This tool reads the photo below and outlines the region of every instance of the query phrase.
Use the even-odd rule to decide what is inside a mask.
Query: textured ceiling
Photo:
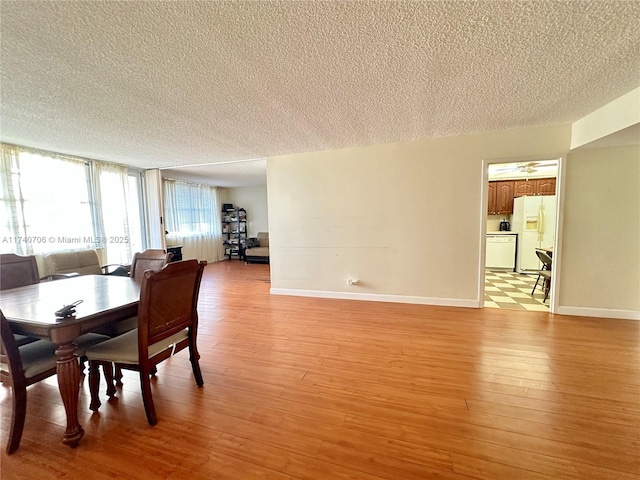
[[[163,177],[167,177],[223,187],[243,187],[263,185],[266,184],[266,159],[257,159],[259,160],[238,161],[215,163],[205,165],[191,166],[163,169],[162,172]]]
[[[254,159],[277,155],[521,127],[570,123],[640,85],[640,1],[534,1],[530,2],[398,1],[270,1],[266,2],[170,1],[0,1],[1,67],[1,141],[149,168]]]

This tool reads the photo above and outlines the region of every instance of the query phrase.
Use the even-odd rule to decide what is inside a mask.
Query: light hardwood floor
[[[627,480],[640,478],[640,322],[555,316],[546,313],[491,309],[482,310],[278,296],[269,296],[269,266],[228,261],[207,266],[201,289],[199,346],[205,385],[200,389],[195,386],[185,350],[160,366],[153,388],[159,422],[154,428],[147,424],[136,373],[125,371],[125,384],[113,403],[104,402],[97,415],[90,412],[86,377],[81,389],[80,420],[87,433],[76,450],[61,445],[65,419],[55,377],[29,388],[26,426],[20,449],[10,457],[4,453],[10,409],[10,392],[2,386],[2,479],[239,479],[391,479],[514,479]]]

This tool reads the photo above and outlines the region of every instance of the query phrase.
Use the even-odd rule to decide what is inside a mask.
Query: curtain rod
[[[144,172],[144,170],[137,167],[133,167],[126,164],[102,160],[92,159],[91,158],[65,154],[42,149],[41,149],[3,142],[0,145],[15,148],[20,151],[34,154],[51,156],[55,158],[60,158],[86,162],[95,162],[123,166],[130,170],[138,172]]]

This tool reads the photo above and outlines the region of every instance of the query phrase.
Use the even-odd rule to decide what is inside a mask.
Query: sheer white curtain
[[[0,251],[22,254],[32,254],[81,248],[93,248],[90,244],[94,236],[87,173],[87,162],[55,154],[30,150],[2,144],[2,160],[0,205]]]
[[[95,248],[106,248],[106,264],[127,264],[131,262],[133,253],[131,248],[132,240],[130,233],[129,210],[129,183],[127,166],[95,161],[92,164],[93,185],[95,190],[94,195],[96,203],[94,210],[94,215],[97,235]]]
[[[217,188],[198,184],[165,178],[163,182],[163,189],[165,220],[168,246],[182,245],[183,259],[195,258],[212,262],[216,262],[224,259],[221,229],[220,200],[220,194]]]
[[[12,253],[25,254],[26,245],[20,242],[8,241],[15,239],[21,235],[20,222],[18,216],[18,204],[14,186],[14,175],[17,179],[18,150],[15,147],[3,144],[1,147],[0,169],[0,236],[2,237],[0,245],[0,252],[5,253]]]

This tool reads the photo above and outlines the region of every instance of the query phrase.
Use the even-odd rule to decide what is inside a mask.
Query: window
[[[165,178],[163,182],[164,206],[167,234],[167,246],[181,245],[183,249],[183,257],[216,262],[223,259],[223,253],[220,212],[219,190],[214,187]]]
[[[0,251],[26,255],[76,249],[105,249],[101,257],[108,263],[129,263],[133,252],[143,250],[144,243],[141,210],[140,173],[130,173],[125,166],[73,158],[45,152],[39,152],[2,144],[2,167],[0,187]]]
[[[18,152],[14,150],[9,156],[3,155],[1,200],[4,205],[0,244],[2,252],[12,252],[24,255],[68,249],[75,247],[88,248],[93,241],[94,233],[85,162],[81,161],[51,157],[46,158],[41,155],[27,152]]]

